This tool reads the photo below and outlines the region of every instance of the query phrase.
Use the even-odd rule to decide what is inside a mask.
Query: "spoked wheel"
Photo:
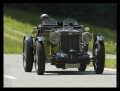
[[[23,47],[23,65],[25,72],[31,72],[33,67],[34,56],[32,50],[31,52],[27,50],[29,49],[27,48],[28,46],[27,42],[24,40]]]
[[[95,58],[93,63],[94,69],[96,74],[102,74],[104,69],[105,59],[105,51],[104,42],[102,41],[96,41],[93,48],[94,52],[93,51],[93,56],[97,57]]]
[[[45,54],[43,42],[38,42],[40,41],[36,40],[35,53],[35,68],[38,75],[43,75],[45,70]]]
[[[87,66],[88,65],[84,63],[80,63],[80,68],[77,69],[80,71],[85,71]]]

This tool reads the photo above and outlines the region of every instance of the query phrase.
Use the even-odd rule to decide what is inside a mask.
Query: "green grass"
[[[105,66],[103,67],[107,68],[111,68],[116,69],[117,65],[116,59],[112,59],[106,58],[105,61]],[[93,63],[92,62],[87,66],[89,67],[93,67]]]
[[[23,23],[17,20],[12,18],[5,15],[4,16],[4,27],[8,27],[12,29],[11,30],[16,30],[22,32],[22,33],[31,34],[31,31],[34,26],[30,24],[26,23]],[[7,29],[9,30],[11,29]]]
[[[39,16],[43,13],[29,12],[21,11],[17,9],[13,8],[4,7],[4,34],[5,32],[4,37],[4,53],[16,53],[21,54],[22,49],[21,48],[22,46],[22,42],[23,36],[27,34],[32,35],[31,32],[31,31],[33,28],[34,27],[40,23],[39,18]],[[111,54],[116,54],[116,44],[117,46],[116,37],[116,31],[111,30],[107,28],[99,27],[101,26],[96,26],[89,24],[88,24],[84,22],[79,22],[80,25],[82,25],[90,27],[90,32],[94,32],[92,33],[97,34],[99,32],[104,36],[105,40],[105,52]],[[52,18],[54,18],[59,21],[62,21],[66,18],[58,18],[53,16]],[[92,41],[89,45],[89,51],[93,50],[92,49],[93,44]]]
[[[22,54],[22,45],[21,41],[18,40],[18,41],[8,38],[10,37],[5,37],[4,35],[4,43],[5,41],[4,46],[4,53],[12,54],[16,53],[17,54]]]

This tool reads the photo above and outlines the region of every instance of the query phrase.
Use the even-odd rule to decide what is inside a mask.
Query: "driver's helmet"
[[[42,24],[48,24],[49,20],[49,15],[45,14],[42,14],[40,17],[41,22],[42,20]]]

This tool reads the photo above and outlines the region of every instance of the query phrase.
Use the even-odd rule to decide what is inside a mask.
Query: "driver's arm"
[[[33,27],[37,30],[32,30],[31,32],[32,34],[36,34],[37,32],[38,27],[41,27],[41,25],[40,23],[37,27]]]

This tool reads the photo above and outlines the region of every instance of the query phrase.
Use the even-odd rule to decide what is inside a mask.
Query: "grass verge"
[[[112,59],[106,58],[105,61],[105,66],[103,67],[107,68],[111,68],[116,69],[117,65],[116,67],[117,63],[116,59]],[[93,67],[93,62],[92,62],[87,66],[89,67]]]

